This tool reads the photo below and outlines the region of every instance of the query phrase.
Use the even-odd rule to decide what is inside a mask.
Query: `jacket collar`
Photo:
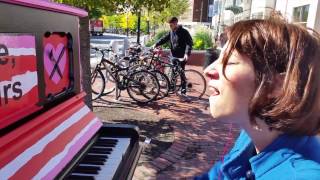
[[[182,29],[182,25],[178,25],[177,30],[176,28],[173,32],[171,29],[172,34],[174,31],[176,33]]]
[[[243,174],[246,170],[249,165],[248,159],[250,158],[254,149],[254,146],[251,139],[248,135],[243,129],[240,133],[239,137],[235,143],[234,147],[230,150],[230,152],[226,157],[225,155],[224,159],[222,163],[221,170],[222,171],[224,175],[228,177],[228,179],[237,179],[241,178],[239,176]]]
[[[244,174],[248,169],[251,166],[253,172],[256,178],[261,176],[273,168],[279,165],[290,157],[301,147],[306,143],[308,137],[304,136],[300,137],[290,136],[285,134],[281,135],[277,138],[269,145],[262,151],[258,154],[253,156],[254,150],[254,145],[251,138],[247,134],[243,129],[234,147],[230,152],[230,156],[226,157],[223,164],[221,168],[222,172],[231,179],[235,179]]]
[[[305,145],[308,140],[308,136],[291,136],[286,134],[282,134],[284,135],[281,135],[263,150],[263,151],[249,159],[252,169],[255,174],[256,178],[260,177],[264,174],[277,166],[278,166],[289,158],[296,153]]]

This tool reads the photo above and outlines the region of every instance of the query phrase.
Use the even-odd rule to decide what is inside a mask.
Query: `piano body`
[[[83,100],[86,94],[82,91],[81,80],[79,18],[87,16],[87,12],[76,8],[40,0],[0,0],[0,176],[0,180],[13,179],[21,180],[29,179],[131,179],[141,152],[138,130],[135,126],[103,123],[85,104]]]

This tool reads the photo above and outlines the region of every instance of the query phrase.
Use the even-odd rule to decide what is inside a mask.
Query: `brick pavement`
[[[238,127],[230,127],[230,124],[215,121],[211,116],[209,112],[208,96],[205,96],[202,100],[194,101],[191,103],[181,102],[178,100],[174,101],[171,96],[170,102],[175,102],[174,106],[168,106],[168,108],[163,110],[162,115],[164,114],[174,119],[173,128],[174,126],[174,141],[170,148],[159,157],[155,159],[150,163],[136,168],[133,180],[156,179],[162,180],[177,179],[193,179],[193,177],[208,171],[215,161],[220,160],[227,148],[228,150],[239,132]],[[201,72],[201,67],[189,66],[187,68],[196,69]]]
[[[134,180],[157,179],[161,180],[178,179],[193,179],[194,176],[199,175],[208,170],[217,160],[221,159],[226,143],[229,148],[233,140],[237,135],[239,130],[235,126],[230,130],[230,125],[223,122],[217,122],[209,115],[207,98],[190,103],[175,101],[174,97],[170,97],[170,102],[175,102],[174,106],[170,106],[166,109],[163,109],[161,114],[170,117],[174,120],[173,124],[174,130],[174,141],[169,149],[151,162],[138,167],[137,168],[134,175]],[[161,103],[166,103],[164,99]]]
[[[240,130],[236,127],[230,128],[230,124],[216,121],[212,118],[209,112],[208,96],[206,96],[200,100],[195,100],[191,102],[182,102],[177,96],[172,96],[156,102],[156,105],[152,105],[144,107],[143,111],[149,111],[163,118],[170,119],[174,130],[174,140],[172,145],[158,157],[150,162],[144,162],[137,167],[133,179],[136,180],[140,180],[157,179],[161,180],[180,179],[193,179],[193,177],[209,170],[216,160],[220,160],[224,153],[231,145],[238,134]],[[201,71],[201,67],[189,67],[186,67]],[[130,101],[125,102],[130,104]]]

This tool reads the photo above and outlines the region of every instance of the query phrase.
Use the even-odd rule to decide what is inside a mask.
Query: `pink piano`
[[[0,180],[13,179],[21,180],[29,179],[131,179],[141,152],[141,147],[139,143],[139,133],[135,126],[117,124],[117,125],[103,123],[84,103],[85,94],[82,89],[81,80],[79,18],[87,16],[87,12],[76,8],[41,0],[0,0],[0,176]]]

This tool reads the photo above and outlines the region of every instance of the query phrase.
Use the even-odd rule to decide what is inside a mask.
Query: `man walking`
[[[166,35],[159,40],[153,47],[157,47],[169,41],[170,41],[170,45],[171,53],[174,58],[181,58],[185,59],[181,62],[171,62],[174,63],[178,63],[181,65],[182,69],[185,69],[185,66],[189,57],[191,53],[193,42],[191,37],[188,31],[178,24],[178,20],[176,17],[172,17],[168,22],[170,26],[171,31]],[[186,94],[186,78],[184,72],[181,76],[181,94],[184,95]],[[177,61],[177,59],[174,60]]]

